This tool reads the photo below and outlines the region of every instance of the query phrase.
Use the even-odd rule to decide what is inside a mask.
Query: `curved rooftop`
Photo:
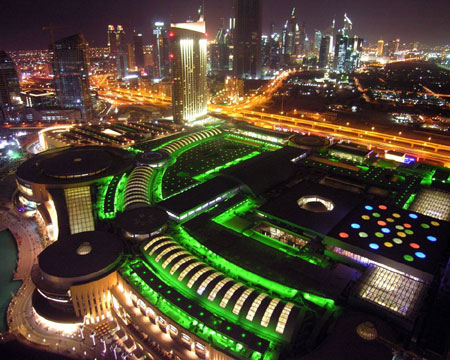
[[[48,275],[58,278],[79,278],[91,275],[96,276],[109,272],[119,263],[123,250],[122,242],[114,234],[98,231],[78,233],[62,238],[46,248],[38,257],[39,266],[42,272]]]
[[[18,169],[16,175],[20,180],[31,183],[46,184],[59,184],[57,185],[94,181],[98,179],[120,173],[128,169],[132,164],[132,156],[130,152],[119,148],[106,146],[81,146],[79,147],[73,147],[59,148],[55,150],[51,150],[37,155],[24,162]]]
[[[126,210],[119,218],[118,225],[125,231],[131,234],[137,235],[144,234],[150,234],[158,230],[165,225],[168,220],[168,216],[165,210],[155,207],[140,207],[138,208],[134,208],[130,210]]]

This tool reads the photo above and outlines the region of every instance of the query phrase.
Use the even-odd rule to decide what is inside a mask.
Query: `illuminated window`
[[[243,286],[244,285],[240,283],[236,283],[226,292],[219,305],[220,307],[225,308],[227,305],[230,299],[235,292],[237,290]]]
[[[157,242],[163,239],[170,239],[164,236],[162,237],[158,237],[151,240],[144,246],[144,251],[147,251],[148,248]]]
[[[175,259],[177,257],[183,255],[190,255],[185,251],[179,251],[169,256],[162,264],[162,268],[165,269],[169,263]]]
[[[92,211],[91,194],[89,185],[84,187],[70,188],[64,190],[69,217],[69,222],[71,234],[74,234],[82,232],[93,231],[95,230],[94,220]]]
[[[170,244],[174,244],[175,243],[171,240],[169,240],[160,243],[153,247],[149,253],[149,256],[151,256],[160,248]]]
[[[328,212],[333,210],[335,206],[333,202],[327,199],[317,195],[311,195],[307,196],[302,196],[297,202],[298,206],[303,209],[312,212],[319,213]]]
[[[222,289],[224,285],[233,280],[229,278],[224,278],[226,279],[223,279],[217,283],[211,292],[208,297],[208,300],[213,301],[214,301],[215,298],[219,290]]]
[[[285,329],[286,324],[289,317],[290,313],[294,306],[292,303],[287,303],[284,307],[280,315],[276,328],[276,332],[283,334]]]
[[[401,274],[379,267],[371,266],[366,272],[362,280],[359,295],[363,299],[403,316],[409,316],[418,309],[418,303],[425,286],[423,282],[415,280]]]
[[[178,277],[178,281],[182,281],[184,278],[188,273],[189,272],[196,267],[200,266],[204,266],[204,264],[200,262],[197,262],[190,264],[182,271]]]
[[[172,246],[165,249],[159,254],[155,257],[155,262],[158,263],[161,259],[163,257],[170,252],[176,249],[183,249],[180,246],[176,245],[174,246]]]
[[[265,311],[265,312],[261,321],[261,325],[265,327],[267,327],[270,321],[270,319],[276,306],[277,306],[281,299],[275,298],[273,299],[272,299]]]
[[[199,295],[202,295],[204,291],[211,281],[218,277],[219,276],[223,274],[219,273],[214,273],[210,275],[201,283],[201,284],[198,289],[197,292]]]
[[[267,294],[260,294],[253,302],[249,311],[246,317],[247,320],[252,321],[262,301],[266,296],[267,298]]]
[[[192,287],[196,281],[197,281],[199,277],[208,271],[213,270],[213,269],[209,267],[205,267],[197,271],[189,280],[187,284],[188,289],[189,288],[193,288]]]
[[[237,315],[238,315],[244,303],[244,302],[248,297],[254,290],[252,289],[246,289],[241,295],[237,301],[233,309],[233,313]]]
[[[191,260],[195,260],[197,259],[191,256],[189,256],[180,260],[175,264],[174,265],[169,271],[170,275],[173,275],[180,267],[182,265],[187,262]]]

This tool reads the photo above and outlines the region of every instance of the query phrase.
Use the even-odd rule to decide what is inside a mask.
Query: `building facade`
[[[234,75],[240,78],[257,79],[261,78],[261,46],[262,24],[262,0],[236,0],[234,5],[236,24],[234,35],[234,50],[233,69]]]
[[[14,63],[5,51],[0,51],[0,120],[4,122],[7,121],[18,121],[20,118],[20,113],[23,108],[22,101],[20,95],[20,85]]]
[[[180,123],[189,122],[207,114],[207,81],[206,77],[207,63],[207,40],[205,36],[205,22],[197,22],[195,23],[184,23],[172,24],[170,33],[171,41],[171,54],[173,85],[173,117],[175,122]]]
[[[83,121],[91,121],[93,118],[93,113],[92,100],[90,95],[88,51],[88,44],[82,34],[76,34],[55,42],[54,46],[55,48],[53,62],[53,66],[56,94],[59,105],[65,108],[75,108],[80,111]]]

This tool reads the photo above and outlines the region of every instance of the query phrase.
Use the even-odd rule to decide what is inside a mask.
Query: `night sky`
[[[178,22],[184,21],[190,16],[195,17],[200,0],[0,0],[0,49],[11,50],[48,48],[49,35],[41,30],[42,25],[68,26],[55,31],[55,39],[81,31],[92,46],[106,46],[106,29],[108,24],[122,24],[129,35],[133,28],[144,34],[144,43],[150,43],[152,21],[159,19]],[[297,6],[297,17],[299,22],[305,21],[307,33],[311,39],[315,29],[325,30],[330,24],[336,14],[337,26],[341,27],[344,11],[352,20],[355,34],[373,42],[381,38],[385,40],[400,38],[402,42],[418,41],[429,45],[450,44],[450,0],[335,0],[263,0],[263,17],[264,31],[268,31],[272,22],[276,24],[279,31],[289,15],[291,6]],[[232,0],[205,0],[208,31],[210,39],[215,33],[221,17],[230,18],[231,12]]]

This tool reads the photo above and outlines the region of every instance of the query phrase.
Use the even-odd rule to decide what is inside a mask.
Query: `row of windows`
[[[188,264],[179,274],[177,280],[182,282],[189,273],[193,272],[187,283],[187,288],[192,288],[201,276],[211,272],[200,284],[197,289],[198,295],[203,295],[207,287],[216,279],[225,275],[199,261],[182,248],[175,241],[168,237],[162,236],[151,240],[144,246],[144,250],[151,256],[157,254],[154,261],[158,262],[165,256],[172,251],[177,250],[163,261],[162,266],[164,269],[177,258],[181,256],[170,268],[169,273],[173,276],[184,264]],[[245,302],[253,293],[256,297],[252,302],[249,310],[246,315],[247,321],[253,321],[255,316],[263,301],[269,296],[264,293],[257,293],[253,288],[245,288],[242,283],[234,283],[225,293],[220,301],[219,306],[225,309],[233,296],[241,287],[245,289],[234,304],[232,313],[239,316]],[[283,308],[276,324],[276,332],[283,334],[287,322],[292,309],[294,305],[290,303],[286,303]],[[268,327],[272,316],[276,307],[280,304],[281,300],[273,297],[265,309],[261,322],[261,326]],[[222,288],[227,284],[235,281],[230,278],[223,278],[213,287],[208,296],[208,301],[214,301]]]

